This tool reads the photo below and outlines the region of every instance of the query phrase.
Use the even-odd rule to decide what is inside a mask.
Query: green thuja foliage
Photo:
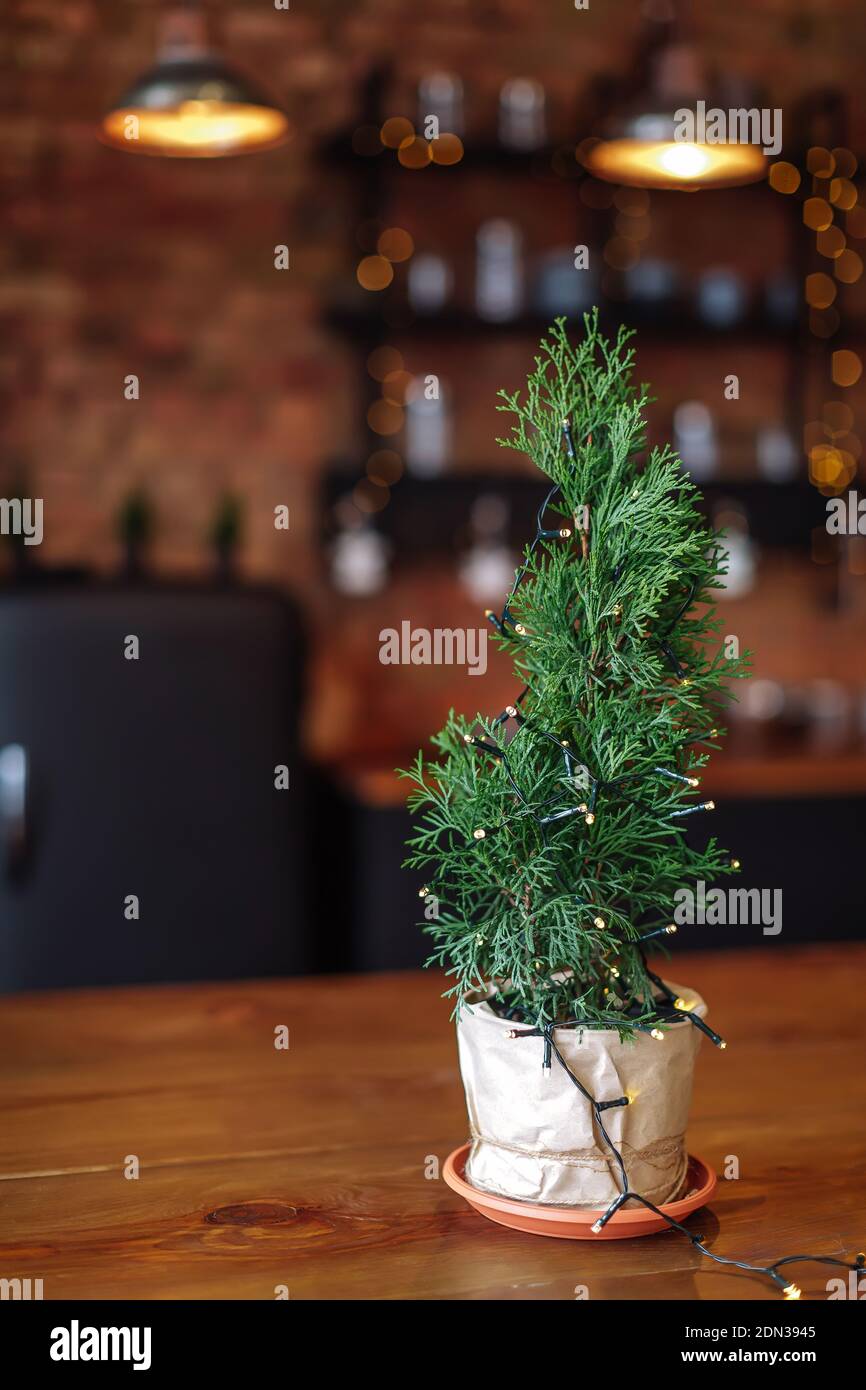
[[[724,551],[695,508],[696,490],[670,446],[645,451],[646,390],[632,384],[633,351],[622,328],[613,344],[603,337],[593,311],[578,342],[569,342],[564,321],[558,319],[540,348],[525,394],[500,392],[500,410],[513,417],[509,436],[498,443],[525,454],[562,489],[545,514],[544,528],[570,532],[526,548],[526,570],[495,639],[513,660],[523,722],[484,714],[469,722],[453,713],[433,742],[438,754],[401,773],[415,784],[408,801],[417,823],[406,865],[420,871],[438,914],[424,925],[436,944],[429,962],[447,967],[457,1010],[466,995],[492,982],[499,1001],[529,1023],[578,1019],[613,1027],[657,1017],[639,936],[671,921],[674,892],[699,878],[709,882],[732,869],[730,858],[712,839],[701,849],[688,840],[706,840],[708,810],[677,815],[702,804],[701,792],[686,779],[697,777],[718,737],[726,678],[745,675],[747,659],[727,659],[709,597],[725,572]],[[564,420],[570,421],[574,458],[563,445]]]

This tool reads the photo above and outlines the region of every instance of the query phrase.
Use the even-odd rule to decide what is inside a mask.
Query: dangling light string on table
[[[816,1263],[854,1271],[863,1270],[866,1265],[866,1253],[860,1251],[852,1262],[822,1255],[802,1254],[786,1256],[768,1265],[759,1265],[716,1254],[705,1245],[703,1234],[695,1234],[647,1198],[631,1188],[623,1156],[609,1134],[602,1118],[604,1110],[627,1106],[633,1102],[627,1095],[612,1100],[598,1101],[574,1074],[562,1055],[553,1036],[555,1029],[593,1026],[588,1022],[576,1020],[561,1024],[552,1022],[538,1028],[512,1029],[509,1034],[510,1038],[540,1037],[544,1039],[543,1067],[549,1071],[553,1054],[571,1082],[591,1106],[599,1132],[613,1156],[619,1176],[620,1192],[591,1228],[598,1235],[607,1223],[627,1201],[634,1200],[658,1216],[670,1227],[686,1237],[699,1252],[716,1263],[767,1276],[780,1288],[787,1299],[800,1299],[801,1291],[795,1283],[787,1283],[777,1271],[781,1266],[801,1262]],[[650,977],[672,996],[671,991],[655,976]]]

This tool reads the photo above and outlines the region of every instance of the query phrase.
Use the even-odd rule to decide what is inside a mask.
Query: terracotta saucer
[[[671,1229],[661,1217],[638,1204],[620,1209],[597,1235],[590,1229],[603,1210],[546,1206],[488,1193],[474,1187],[464,1178],[464,1166],[471,1146],[465,1144],[449,1155],[442,1170],[445,1182],[483,1216],[499,1224],[529,1233],[566,1239],[587,1239],[591,1240],[622,1239],[652,1234]],[[705,1161],[690,1155],[688,1159],[686,1196],[660,1207],[666,1214],[679,1221],[711,1200],[717,1185],[717,1176]]]

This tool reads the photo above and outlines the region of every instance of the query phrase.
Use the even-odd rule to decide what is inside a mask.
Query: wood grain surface
[[[43,1279],[44,1298],[273,1299],[282,1285],[293,1299],[570,1299],[585,1285],[592,1299],[778,1299],[765,1280],[713,1267],[677,1234],[606,1243],[565,1242],[511,1232],[477,1215],[429,1171],[467,1136],[449,1007],[439,997],[441,979],[431,973],[38,994],[0,1000],[0,1278]],[[805,1251],[849,1257],[866,1243],[862,1180],[866,1169],[865,946],[786,949],[775,944],[759,952],[677,957],[674,978],[700,989],[729,1048],[723,1053],[704,1043],[698,1065],[688,1146],[722,1173],[730,1155],[739,1161],[739,1179],[721,1181],[711,1208],[688,1219],[718,1253],[760,1261]],[[831,1269],[803,1265],[792,1272],[807,1297],[824,1298]],[[290,1029],[290,1049],[274,1049],[274,1029]],[[123,1175],[130,1156],[140,1161],[138,1179]]]

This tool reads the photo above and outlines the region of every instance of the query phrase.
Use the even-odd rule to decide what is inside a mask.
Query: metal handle
[[[12,743],[0,749],[0,844],[7,872],[15,868],[23,859],[27,846],[27,819],[28,759],[26,750],[22,744]]]

